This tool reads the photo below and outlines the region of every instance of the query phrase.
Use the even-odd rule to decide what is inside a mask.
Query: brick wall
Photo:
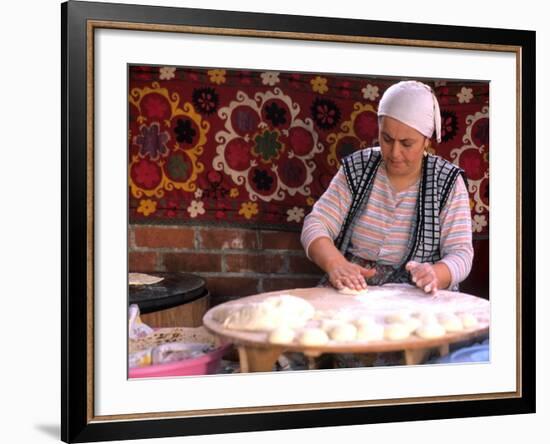
[[[284,289],[315,286],[322,275],[322,271],[306,258],[299,240],[300,233],[275,231],[226,228],[205,226],[197,227],[152,225],[131,225],[129,231],[129,270],[145,272],[164,271],[180,271],[198,274],[206,280],[206,285],[212,296],[212,306],[236,298],[257,293]],[[473,241],[475,251],[473,268],[469,276],[461,285],[461,291],[489,299],[488,272],[489,265],[488,256],[489,239],[477,239]]]
[[[129,225],[129,270],[145,272],[164,271],[180,271],[198,274],[206,280],[206,285],[212,296],[212,306],[239,297],[264,292],[290,288],[309,287],[316,285],[323,272],[307,259],[299,240],[300,233],[275,231],[227,228],[206,226],[198,227],[154,225]]]

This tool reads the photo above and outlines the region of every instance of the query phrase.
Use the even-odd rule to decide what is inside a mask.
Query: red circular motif
[[[221,173],[215,170],[210,170],[207,175],[208,181],[213,184],[218,184],[222,182],[222,177]]]
[[[354,124],[354,130],[357,137],[361,140],[366,141],[370,145],[375,137],[377,137],[378,132],[378,128],[377,115],[372,112],[365,111],[357,115]]]
[[[171,116],[171,110],[170,105],[165,97],[159,94],[152,93],[144,96],[141,101],[140,104],[141,111],[144,116],[148,118],[149,122],[154,121],[161,121],[169,119]]]
[[[237,171],[241,171],[245,170],[250,166],[251,158],[251,144],[243,139],[241,138],[236,138],[227,143],[224,153],[226,164],[232,169]]]
[[[286,185],[291,188],[297,188],[303,185],[307,177],[307,171],[306,166],[303,161],[295,157],[291,159],[287,158],[278,164],[278,172],[280,180]]]
[[[155,189],[160,183],[162,175],[161,173],[161,169],[158,164],[143,159],[132,165],[130,172],[131,178],[136,185],[143,189]]]
[[[304,156],[311,152],[314,146],[314,140],[312,135],[309,131],[304,128],[300,127],[294,127],[289,130],[289,134],[288,138],[290,146],[296,155],[300,156]]]
[[[476,149],[467,149],[460,154],[459,163],[460,167],[464,169],[466,173],[467,177],[473,180],[479,180],[483,178],[486,169],[486,165],[481,152]]]
[[[254,133],[257,129],[258,125],[260,122],[260,118],[255,110],[250,107],[245,105],[242,105],[237,107],[232,111],[231,116],[231,124],[233,128],[236,133],[242,136]]]
[[[489,118],[483,118],[476,121],[473,125],[471,131],[472,140],[476,145],[476,146],[488,148],[489,144]]]

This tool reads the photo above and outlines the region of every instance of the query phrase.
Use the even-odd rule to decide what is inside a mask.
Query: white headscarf
[[[402,81],[393,85],[386,90],[379,103],[378,116],[386,116],[394,118],[407,125],[415,129],[425,136],[431,138],[435,129],[437,142],[441,142],[441,117],[439,105],[436,97],[431,88],[423,83],[416,81]]]

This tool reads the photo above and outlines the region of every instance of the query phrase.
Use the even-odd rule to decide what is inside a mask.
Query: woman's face
[[[420,172],[424,150],[428,145],[429,139],[415,129],[393,118],[384,115],[380,120],[379,131],[379,138],[382,156],[389,174],[393,176],[410,176]]]

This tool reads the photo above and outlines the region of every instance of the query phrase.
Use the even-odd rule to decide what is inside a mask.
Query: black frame
[[[70,1],[61,5],[62,39],[62,179],[62,384],[61,439],[66,442],[131,439],[345,425],[527,413],[535,413],[535,97],[535,31],[527,31],[360,20],[145,6]],[[521,111],[530,118],[521,120],[520,154],[521,158],[521,259],[521,281],[517,288],[523,294],[521,310],[521,392],[520,396],[489,399],[346,408],[328,408],[309,410],[246,413],[163,419],[103,421],[89,417],[88,377],[89,373],[87,345],[93,330],[88,328],[89,316],[87,296],[89,290],[88,275],[88,219],[91,213],[88,203],[87,118],[87,21],[91,19],[137,23],[194,26],[275,32],[279,31],[340,36],[365,36],[377,38],[516,46],[521,50]]]

